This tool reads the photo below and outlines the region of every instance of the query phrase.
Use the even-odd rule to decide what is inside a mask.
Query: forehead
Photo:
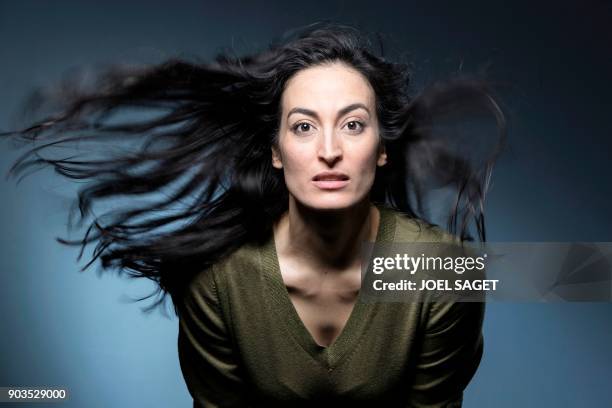
[[[361,102],[367,106],[373,107],[375,102],[375,93],[368,80],[357,70],[342,63],[332,63],[307,68],[300,71],[288,80],[282,95],[282,106],[284,111],[297,106],[307,108],[319,110],[337,110],[349,104]]]

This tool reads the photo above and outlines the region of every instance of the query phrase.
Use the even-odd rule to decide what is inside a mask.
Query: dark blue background
[[[487,207],[488,241],[612,241],[610,164],[611,140],[612,5],[603,1],[508,2],[472,1],[387,2],[377,1],[240,2],[229,0],[220,2],[0,1],[0,129],[10,129],[20,101],[32,87],[51,83],[72,67],[123,61],[155,61],[175,55],[209,57],[229,45],[240,51],[259,50],[284,31],[325,18],[384,32],[389,53],[402,54],[415,62],[416,81],[421,84],[459,70],[476,71],[488,65],[491,73],[515,86],[506,99],[510,122],[510,148],[496,169]],[[190,406],[191,401],[180,373],[176,350],[177,321],[158,314],[145,315],[124,299],[150,293],[151,285],[108,277],[98,278],[92,269],[79,275],[75,249],[58,245],[53,238],[66,233],[65,220],[73,188],[49,172],[41,172],[16,187],[14,181],[0,183],[0,311],[0,386],[66,386],[72,395],[67,407],[145,406],[149,407]],[[485,353],[480,368],[465,392],[465,407],[566,407],[607,406],[612,398],[612,304],[489,304],[485,324]],[[16,153],[3,146],[0,169],[4,175]]]

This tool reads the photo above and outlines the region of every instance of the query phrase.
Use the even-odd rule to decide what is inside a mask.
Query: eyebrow
[[[341,109],[338,113],[337,118],[338,118],[356,109],[361,108],[365,110],[370,114],[370,110],[362,103],[353,103]],[[290,110],[287,116],[288,119],[292,114],[297,113],[302,113],[302,114],[316,118],[318,121],[319,117],[315,111],[309,109],[297,107]]]

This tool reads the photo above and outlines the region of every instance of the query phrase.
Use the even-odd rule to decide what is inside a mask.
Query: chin
[[[304,206],[308,207],[312,209],[324,211],[327,210],[341,210],[349,208],[357,204],[360,200],[342,198],[338,197],[330,197],[323,199],[313,199],[299,202]]]

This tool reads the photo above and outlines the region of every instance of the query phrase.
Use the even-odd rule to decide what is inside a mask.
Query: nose
[[[337,136],[333,131],[324,132],[322,139],[319,146],[318,153],[319,158],[327,163],[331,167],[338,161],[342,158],[342,149],[341,142]]]

